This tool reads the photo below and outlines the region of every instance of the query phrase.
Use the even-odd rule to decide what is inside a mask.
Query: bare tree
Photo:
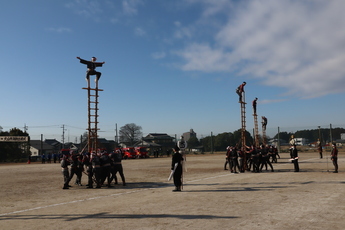
[[[141,140],[142,134],[141,129],[142,131],[142,127],[137,125],[134,123],[129,123],[131,124],[127,124],[121,127],[119,131],[120,137],[120,142],[129,143],[127,144],[132,145],[136,142]]]

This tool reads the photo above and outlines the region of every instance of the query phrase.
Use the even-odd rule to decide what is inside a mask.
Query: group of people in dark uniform
[[[61,161],[61,165],[64,182],[63,189],[69,189],[71,180],[73,179],[74,175],[76,175],[75,185],[82,186],[81,180],[83,173],[87,175],[88,179],[88,183],[85,188],[94,188],[92,187],[101,188],[104,184],[108,187],[112,187],[111,183],[114,179],[116,184],[118,184],[118,180],[116,174],[119,173],[124,187],[126,184],[121,161],[122,161],[123,155],[121,149],[117,149],[109,154],[105,151],[80,154],[73,152],[70,154],[63,154]]]
[[[255,172],[262,172],[264,166],[267,172],[269,165],[273,173],[274,171],[272,163],[277,163],[277,159],[280,158],[278,151],[276,147],[271,145],[266,146],[262,145],[258,149],[254,146],[248,147],[247,145],[244,152],[236,146],[234,147],[228,145],[226,155],[226,160],[224,166],[224,170],[227,170],[227,166],[228,164],[231,173],[245,172],[245,170]],[[299,166],[298,159],[299,161],[298,150],[295,141],[294,137],[292,136],[289,142],[290,146],[289,150],[291,163],[294,165],[294,172],[299,172]],[[335,143],[332,143],[331,158],[334,168],[334,173],[338,173],[338,150]]]
[[[264,166],[267,172],[269,165],[273,173],[274,171],[272,163],[277,163],[277,158],[280,158],[278,151],[276,147],[271,145],[262,145],[258,148],[254,146],[246,146],[244,151],[236,146],[227,146],[226,159],[224,166],[224,170],[227,170],[227,166],[228,164],[231,173],[245,172],[245,170],[254,172],[259,173],[257,172],[262,172]]]

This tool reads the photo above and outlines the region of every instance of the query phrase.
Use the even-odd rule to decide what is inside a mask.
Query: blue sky
[[[234,89],[246,80],[247,127],[250,132],[253,128],[251,101],[258,96],[258,115],[268,117],[267,135],[274,136],[279,126],[281,131],[293,131],[297,129],[314,129],[318,127],[345,127],[344,115],[345,81],[345,0],[326,1],[322,0],[235,0],[179,0],[173,1],[151,0],[15,0],[2,1],[0,54],[2,91],[0,125],[5,132],[14,127],[22,129],[25,124],[32,139],[40,139],[41,133],[45,139],[53,138],[62,141],[63,124],[65,128],[65,142],[74,141],[87,130],[87,96],[85,76],[86,66],[79,63],[77,56],[89,60],[94,56],[107,63],[97,70],[103,73],[98,86],[102,89],[99,100],[99,136],[114,140],[116,123],[119,128],[128,123],[134,123],[142,127],[143,134],[154,133],[165,133],[178,136],[192,129],[201,137],[224,132],[232,132],[240,128],[240,106]]]

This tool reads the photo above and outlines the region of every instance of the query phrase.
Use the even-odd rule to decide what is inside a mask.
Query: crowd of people
[[[118,181],[116,174],[119,173],[122,180],[123,187],[126,185],[125,178],[123,171],[122,163],[121,163],[123,156],[121,149],[117,149],[119,150],[114,151],[109,154],[106,151],[81,154],[74,152],[70,154],[63,154],[61,161],[61,167],[64,180],[63,189],[68,189],[72,186],[70,184],[75,174],[76,178],[75,181],[75,185],[82,186],[81,180],[84,173],[88,178],[86,188],[101,188],[104,184],[108,187],[112,187],[111,183],[114,179],[116,185]]]
[[[240,172],[251,171],[257,173],[262,172],[263,168],[267,171],[269,166],[272,173],[274,170],[272,163],[277,163],[277,159],[281,157],[280,156],[276,147],[271,145],[266,146],[262,145],[258,148],[252,146],[250,147],[246,146],[244,151],[236,146],[235,147],[231,146],[227,146],[226,158],[224,166],[224,170],[227,170],[227,165],[229,165],[230,173],[236,173]],[[290,154],[290,160],[294,167],[294,172],[299,172],[299,164],[298,162],[299,158],[298,154],[298,150],[294,141],[293,138],[290,141],[290,146],[289,150]],[[331,153],[331,160],[333,164],[334,168],[333,173],[338,173],[338,150],[335,143],[333,143]]]
[[[246,146],[244,150],[235,146],[228,146],[226,150],[227,150],[226,155],[226,160],[224,166],[224,170],[227,170],[227,166],[228,164],[231,173],[245,172],[245,170],[254,172],[259,173],[257,172],[262,172],[262,168],[263,170],[264,166],[267,171],[269,166],[272,172],[274,171],[272,163],[277,163],[277,158],[280,158],[278,151],[276,147],[271,145],[267,146],[262,145],[258,148],[254,146]]]

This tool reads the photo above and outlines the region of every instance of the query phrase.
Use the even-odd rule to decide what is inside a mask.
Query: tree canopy
[[[279,133],[279,137],[282,141],[288,142],[292,134],[296,138],[305,138],[309,140],[311,142],[316,142],[319,138],[324,142],[328,142],[336,140],[341,138],[341,133],[345,133],[345,129],[343,128],[336,128],[332,129],[322,129],[304,130],[300,130],[293,133],[294,132],[288,132],[290,133],[285,132],[281,132]],[[274,138],[278,139],[278,132],[274,137]]]
[[[120,142],[128,143],[128,145],[132,145],[136,142],[141,140],[142,134],[142,127],[137,125],[134,123],[130,123],[121,127],[119,131],[120,137]]]

